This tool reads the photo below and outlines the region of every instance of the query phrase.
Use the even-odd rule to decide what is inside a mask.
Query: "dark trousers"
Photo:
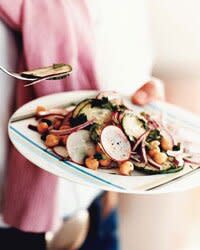
[[[103,209],[103,205],[101,201],[105,193],[103,193],[103,194],[96,198],[93,202],[89,208],[90,218],[90,226],[88,234],[86,239],[83,245],[80,249],[81,250],[119,250],[120,248],[119,244],[118,229],[118,215],[117,208],[110,212],[110,214],[105,218],[103,218],[103,214],[102,213]]]
[[[3,250],[46,250],[45,235],[44,233],[35,233],[23,232],[17,229],[13,228],[0,228],[0,249]]]
[[[80,250],[119,250],[118,227],[118,216],[116,208],[104,219],[102,214],[103,206],[101,201],[103,196],[105,192],[98,197],[94,200],[89,208],[90,218],[90,228],[86,240]],[[0,250],[46,250],[45,237],[45,233],[31,233],[23,232],[19,230],[14,228],[2,229],[0,227]]]

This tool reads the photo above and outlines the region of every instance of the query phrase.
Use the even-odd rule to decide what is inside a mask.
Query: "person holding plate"
[[[151,50],[148,44],[144,10],[144,1],[140,2],[136,9],[142,14],[134,16],[131,1],[109,1],[106,5],[116,6],[111,10],[108,6],[104,8],[105,1],[88,1],[80,0],[74,1],[70,0],[48,1],[32,0],[28,1],[24,0],[15,1],[7,0],[2,0],[0,4],[0,19],[14,31],[17,39],[17,49],[19,57],[18,66],[18,71],[51,65],[53,63],[62,62],[71,64],[74,70],[71,76],[67,78],[49,82],[45,81],[37,85],[25,88],[20,80],[8,88],[7,82],[1,83],[6,85],[0,93],[2,101],[7,96],[6,100],[2,106],[1,119],[2,123],[6,123],[8,112],[11,113],[22,105],[35,98],[53,93],[73,90],[98,89],[112,89],[127,94],[133,93],[132,100],[135,104],[143,105],[157,98],[163,98],[163,89],[160,81],[150,78],[152,61]],[[5,171],[1,184],[1,208],[2,221],[0,225],[0,245],[4,245],[5,250],[13,249],[13,245],[18,249],[46,249],[45,233],[52,230],[57,224],[60,215],[57,209],[57,196],[58,178],[36,167],[26,159],[11,145],[6,144],[7,139],[4,135],[1,150],[4,155],[1,160],[1,177]],[[82,249],[90,249],[101,240],[101,249],[117,250],[118,246],[117,236],[111,237],[116,229],[117,223],[112,223],[116,218],[117,194],[109,192],[105,193],[90,206],[91,202],[100,194],[100,190],[91,190],[89,196],[86,188],[87,197],[81,194],[83,187],[78,186],[78,191],[74,193],[75,184],[67,184],[65,180],[65,185],[72,185],[70,191],[62,187],[62,197],[68,197],[61,203],[65,203],[61,216],[70,216],[83,205],[74,208],[70,208],[71,199],[79,193],[79,197],[83,196],[87,202],[84,206],[86,208],[90,207],[90,211],[94,219],[97,210],[103,215],[98,221],[105,221],[110,218],[109,225],[112,225],[109,233],[100,239],[94,235],[86,239]],[[13,94],[12,101],[8,100],[9,95],[5,94],[6,90]],[[5,44],[1,43],[0,51],[4,51]],[[5,134],[5,128],[0,126],[1,133]],[[136,26],[142,22],[139,33]],[[108,216],[114,211],[114,218]],[[125,18],[117,18],[119,13]],[[6,57],[10,56],[8,47]],[[7,150],[8,155],[7,160],[5,156]],[[106,226],[106,222],[102,225]]]

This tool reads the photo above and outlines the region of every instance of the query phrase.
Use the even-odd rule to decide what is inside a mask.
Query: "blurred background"
[[[164,81],[166,93],[166,100],[198,114],[200,114],[200,36],[200,20],[199,15],[200,1],[196,0],[147,0],[148,24],[152,41],[154,60],[152,72],[154,76],[159,78]],[[121,195],[120,210],[121,220],[122,248],[123,250],[132,248],[138,250],[166,250],[170,249],[177,250],[198,250],[200,247],[200,240],[199,236],[200,228],[200,189],[199,188],[187,192],[164,196],[144,197],[133,197]],[[128,207],[125,202],[129,201],[132,206]],[[133,218],[133,220],[129,220],[129,216]]]
[[[109,24],[105,27],[112,26],[112,36],[116,37],[115,42],[109,44],[105,47],[104,39],[108,38],[110,33],[104,29],[96,33],[97,41],[97,47],[103,47],[104,51],[104,55],[99,52],[99,56],[102,67],[102,56],[106,56],[107,63],[104,68],[104,73],[101,77],[103,83],[108,84],[107,80],[115,82],[121,78],[119,74],[111,74],[106,66],[110,60],[113,62],[110,70],[116,72],[118,67],[122,67],[113,56],[118,54],[119,57],[130,52],[129,48],[134,44],[135,48],[132,52],[133,54],[133,60],[128,61],[125,66],[126,74],[121,79],[126,82],[130,76],[129,71],[146,72],[152,62],[152,75],[160,79],[164,82],[166,93],[166,100],[198,114],[200,114],[200,22],[199,14],[200,6],[200,0],[137,0],[127,1],[126,8],[123,8],[123,1],[115,0],[98,0],[98,14],[101,13],[103,22],[109,19]],[[123,250],[200,250],[200,188],[197,189],[179,193],[163,195],[144,196],[120,195],[119,213],[121,248]],[[2,49],[8,56],[1,56],[1,63],[9,68],[15,68],[17,59],[15,44],[12,39],[12,32],[0,22],[0,30],[1,34],[0,45]],[[127,43],[123,51],[118,51],[118,45],[127,37]],[[126,13],[127,19],[121,19],[116,27],[116,19],[119,19],[122,12]],[[92,12],[96,12],[93,8],[93,0],[89,4]],[[5,74],[0,76],[1,81],[6,78]],[[87,190],[84,194],[85,199],[87,199]],[[98,26],[98,18],[95,21]],[[132,34],[129,30],[133,30]],[[119,38],[119,33],[122,34]]]

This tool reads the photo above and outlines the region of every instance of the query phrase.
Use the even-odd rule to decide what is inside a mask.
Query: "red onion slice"
[[[149,156],[147,157],[148,159],[148,163],[152,166],[160,170],[162,167],[163,166],[157,163],[151,158]]]
[[[145,141],[147,137],[150,132],[150,130],[146,131],[137,139],[137,140],[132,149],[133,152],[136,150],[139,145],[143,140],[145,137]]]
[[[67,129],[59,130],[51,130],[50,133],[56,135],[60,136],[61,135],[66,135],[71,134],[71,133],[82,129],[92,124],[93,124],[93,120],[89,121],[88,121],[75,127]]]
[[[69,123],[69,119],[70,119],[72,115],[72,111],[68,112],[68,113],[63,120],[62,125],[68,125]]]
[[[113,112],[112,115],[112,121],[117,124],[119,123],[119,113],[117,112]]]
[[[142,155],[143,159],[145,164],[148,162],[146,149],[145,148],[145,143],[146,137],[144,137],[142,141],[141,147]]]
[[[188,156],[183,158],[184,161],[191,164],[198,165],[200,166],[200,153],[193,153]]]

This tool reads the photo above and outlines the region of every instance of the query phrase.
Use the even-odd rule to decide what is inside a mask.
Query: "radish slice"
[[[84,158],[88,155],[92,153],[90,152],[95,152],[95,146],[91,140],[90,137],[90,132],[86,130],[79,130],[79,131],[71,133],[68,138],[67,141],[67,145],[66,145],[69,156],[71,159],[73,161],[79,164],[83,164],[84,162]]]
[[[94,121],[88,121],[75,127],[70,128],[66,129],[56,130],[51,130],[50,133],[58,136],[66,135],[71,134],[71,133],[82,129],[94,123],[92,122]]]
[[[112,159],[116,161],[125,161],[129,159],[130,157],[131,151],[131,147],[130,143],[127,138],[124,134],[121,129],[115,126],[111,125],[106,127],[102,130],[101,137],[101,143],[107,155]]]
[[[98,99],[102,99],[104,97],[108,98],[108,100],[117,105],[121,105],[123,101],[122,102],[122,98],[120,94],[114,91],[104,91],[100,93],[99,93],[96,98]]]
[[[53,148],[53,152],[58,156],[63,159],[67,159],[69,155],[66,148],[62,146],[56,146]]]

